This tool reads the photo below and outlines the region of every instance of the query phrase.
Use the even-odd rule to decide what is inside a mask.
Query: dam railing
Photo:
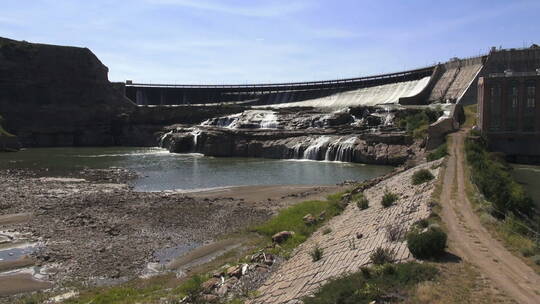
[[[427,74],[432,72],[435,66],[427,67],[399,72],[361,77],[337,79],[333,80],[315,81],[300,82],[280,83],[245,84],[227,85],[200,85],[178,84],[160,84],[138,83],[131,83],[133,82],[126,83],[126,87],[143,87],[166,88],[195,89],[262,89],[296,87],[300,87],[311,86],[316,87],[340,84],[350,84],[368,81],[396,78],[417,74]]]

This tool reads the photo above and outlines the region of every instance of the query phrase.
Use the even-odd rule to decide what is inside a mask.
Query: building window
[[[516,83],[512,83],[510,88],[508,91],[508,99],[506,105],[507,110],[505,128],[508,131],[514,131],[517,129],[518,99],[518,95],[519,91]]]
[[[512,109],[517,109],[518,103],[518,88],[514,86],[511,91],[511,97]]]
[[[533,86],[529,85],[527,88],[527,108],[535,108],[535,104],[536,90],[535,86]]]
[[[527,108],[535,108],[535,99],[530,97],[528,97],[527,100]]]
[[[499,130],[500,126],[501,98],[501,89],[500,85],[496,84],[490,88],[490,119],[489,128],[494,131],[495,131]]]

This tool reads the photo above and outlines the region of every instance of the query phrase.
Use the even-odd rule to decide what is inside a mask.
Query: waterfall
[[[241,129],[245,128],[254,129],[275,129],[279,128],[278,117],[274,111],[262,110],[247,110],[243,112],[222,117],[211,118],[201,123],[200,126],[212,126],[233,129]]]
[[[320,137],[313,143],[304,151],[304,159],[317,160],[322,159],[322,155],[326,146],[330,140],[331,138],[327,136],[324,136]]]
[[[302,150],[301,152],[302,147],[302,143],[297,143],[297,144],[293,146],[292,157],[293,159],[297,159],[301,158],[302,154]]]
[[[191,133],[193,136],[193,151],[195,152],[197,151],[198,137],[201,133],[201,130],[197,128],[195,128]]]
[[[234,114],[222,117],[212,118],[205,121],[200,124],[200,126],[213,126],[226,128],[233,129],[237,127],[237,124],[239,120],[243,113],[237,113],[239,114]]]
[[[279,124],[277,120],[277,115],[272,111],[264,113],[263,112],[263,117],[260,122],[260,128],[267,129],[277,129],[279,126]]]
[[[329,161],[333,161],[352,162],[354,154],[354,149],[357,138],[356,137],[352,137],[345,140],[342,138],[340,138],[328,146],[325,156],[325,160]]]
[[[359,127],[363,125],[364,120],[363,118],[359,118],[354,115],[351,115],[353,119],[353,122],[351,124],[352,126],[356,126]]]
[[[393,121],[393,120],[395,116],[394,114],[390,112],[390,108],[388,106],[384,106],[386,107],[383,107],[385,111],[383,122],[384,127],[385,126],[388,126],[392,125]]]
[[[159,146],[163,148],[164,148],[164,144],[165,140],[167,140],[171,135],[172,137],[173,132],[172,130],[168,132],[163,134],[160,138],[159,141]]]

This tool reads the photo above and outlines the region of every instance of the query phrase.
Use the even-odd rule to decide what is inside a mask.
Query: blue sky
[[[109,69],[109,78],[114,81],[132,79],[137,82],[168,83],[250,83],[319,80],[370,75],[426,66],[455,56],[462,57],[474,56],[488,51],[491,46],[522,47],[533,42],[540,44],[540,0],[437,1],[419,0],[396,1],[328,0],[135,0],[3,0],[0,15],[0,36],[34,42],[89,47]]]

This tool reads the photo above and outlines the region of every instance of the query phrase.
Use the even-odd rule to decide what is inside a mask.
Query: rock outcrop
[[[197,152],[208,156],[227,157],[258,157],[278,159],[303,159],[337,161],[354,162],[387,165],[400,165],[415,154],[411,146],[415,144],[412,138],[401,132],[391,133],[348,133],[342,134],[332,129],[312,130],[308,133],[301,130],[239,130],[210,127],[177,127],[162,137],[162,146],[168,148],[170,152],[181,153]]]
[[[91,51],[85,48],[67,47],[29,43],[0,38],[0,111],[6,120],[8,129],[17,135],[24,146],[70,146],[111,145],[115,144],[115,125],[120,115],[134,110],[135,105],[122,95],[124,94],[109,82],[107,76],[108,70]]]

